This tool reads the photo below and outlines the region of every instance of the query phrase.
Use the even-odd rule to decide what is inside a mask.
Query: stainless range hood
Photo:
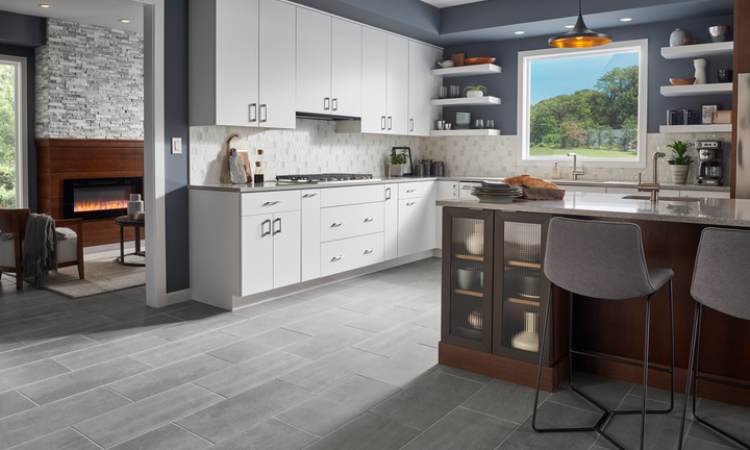
[[[735,174],[736,184],[735,197],[739,199],[750,199],[750,73],[738,74],[737,81],[738,96],[737,97],[736,152],[736,161]]]

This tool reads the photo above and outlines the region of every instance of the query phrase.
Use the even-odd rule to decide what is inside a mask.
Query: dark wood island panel
[[[616,357],[608,360],[576,357],[575,368],[639,384],[643,373],[638,363],[642,356],[644,301],[640,299],[621,301],[597,301],[577,296],[574,304],[573,339],[576,348]],[[694,306],[690,293],[694,262],[701,232],[706,225],[683,223],[634,220],[642,229],[647,261],[650,267],[668,267],[674,270],[676,369],[677,391],[684,390]],[[697,385],[700,396],[737,404],[750,405],[750,327],[747,322],[707,310],[703,320],[700,371],[702,378]],[[439,348],[440,363],[530,386],[536,383],[536,357],[516,357],[497,351],[495,340],[492,348],[468,347],[452,341],[446,328],[447,318],[444,310],[443,338]],[[549,354],[545,356],[542,383],[544,390],[551,390],[568,377],[568,293],[559,288],[552,288],[553,305],[550,325]],[[651,361],[654,366],[667,367],[670,359],[669,342],[668,297],[666,288],[655,295],[652,307]],[[664,389],[669,387],[669,374],[652,368],[649,375],[650,385]],[[445,208],[444,230],[450,230],[450,219],[461,216],[460,209]],[[450,237],[444,237],[443,255],[448,259],[452,251]],[[496,256],[491,280],[499,280],[501,268]],[[448,307],[450,290],[444,282],[444,308]],[[494,251],[498,253],[502,240],[495,231]],[[496,309],[501,296],[496,289],[491,304]],[[535,214],[541,224],[553,216],[548,214]],[[508,219],[509,213],[505,212],[497,215],[495,221]],[[451,277],[449,264],[444,264],[444,277]],[[492,328],[500,318],[495,309]],[[518,216],[528,221],[528,212]]]

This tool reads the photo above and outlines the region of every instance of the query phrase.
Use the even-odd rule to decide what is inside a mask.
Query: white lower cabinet
[[[306,190],[301,192],[301,235],[301,281],[308,281],[320,277],[320,259],[321,237],[321,196],[319,190]]]
[[[385,259],[395,259],[398,255],[398,185],[393,184],[383,186],[384,192],[384,255]]]
[[[437,200],[458,200],[459,196],[459,181],[436,181],[437,189]],[[443,211],[443,206],[437,206],[435,216],[435,248],[440,249],[442,248],[442,235],[443,223],[442,219]]]
[[[265,291],[273,288],[273,256],[272,215],[242,216],[241,223],[241,292],[243,296]]]
[[[435,200],[433,195],[428,197],[414,198],[399,200],[398,215],[398,256],[405,256],[433,249],[435,241],[434,236],[435,230],[434,226],[435,220]]]
[[[321,245],[321,275],[326,276],[378,263],[384,261],[383,252],[383,233],[378,233],[374,234],[361,236],[325,243]]]
[[[242,253],[241,275],[242,295],[248,295],[301,282],[300,269],[301,238],[300,231],[300,211],[291,211],[267,215],[242,217],[241,231]]]
[[[384,231],[384,203],[380,201],[381,202],[325,208],[321,212],[321,240],[325,242]]]

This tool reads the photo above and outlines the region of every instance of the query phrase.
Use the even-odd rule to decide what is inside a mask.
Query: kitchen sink
[[[661,196],[658,197],[659,201],[680,202],[700,202],[700,198],[688,197]],[[623,199],[644,200],[650,200],[650,196],[646,195],[629,195],[622,197]]]

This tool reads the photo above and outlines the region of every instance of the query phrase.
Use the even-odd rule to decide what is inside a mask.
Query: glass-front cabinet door
[[[493,352],[497,354],[537,362],[545,303],[548,299],[550,286],[543,273],[542,268],[547,230],[547,216],[516,213],[503,213],[497,212],[495,218],[495,280],[493,296],[494,323]]]
[[[493,260],[492,256],[493,242],[493,215],[491,211],[472,210],[461,208],[445,208],[443,216],[443,295],[442,340],[447,343],[484,351],[490,352],[492,347],[492,292]]]

